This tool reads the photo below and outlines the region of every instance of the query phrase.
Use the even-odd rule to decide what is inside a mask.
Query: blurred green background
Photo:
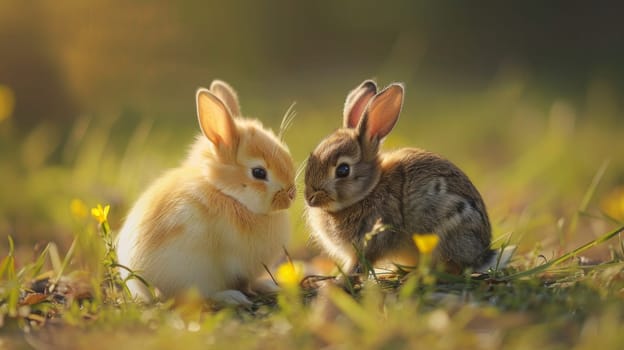
[[[118,228],[131,204],[152,179],[181,161],[197,129],[193,91],[217,78],[228,81],[238,90],[244,115],[258,118],[275,130],[288,106],[296,100],[297,117],[286,138],[298,165],[320,140],[340,124],[342,106],[346,93],[365,78],[376,78],[381,85],[394,81],[406,82],[407,97],[398,126],[388,138],[384,147],[418,146],[443,154],[464,169],[479,187],[488,205],[496,236],[519,243],[523,251],[542,245],[557,249],[577,245],[603,232],[613,221],[624,221],[623,98],[624,82],[624,28],[618,8],[580,2],[556,1],[552,2],[342,1],[102,1],[28,1],[4,0],[0,2],[0,237],[11,235],[22,248],[53,239],[65,245],[72,239],[77,213],[69,211],[72,199],[81,199],[89,207],[110,202],[112,228]],[[314,254],[306,245],[308,233],[302,218],[302,196],[291,212],[296,232],[290,249],[299,257]],[[594,177],[608,160],[602,180],[587,203],[587,214],[575,220]]]

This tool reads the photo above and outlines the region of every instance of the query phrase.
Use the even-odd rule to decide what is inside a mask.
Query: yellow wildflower
[[[419,251],[423,254],[429,254],[435,249],[439,242],[439,236],[433,233],[426,234],[414,234],[412,237]]]
[[[9,118],[12,114],[14,108],[15,102],[15,97],[13,91],[9,87],[4,85],[0,85],[0,123],[5,119]]]
[[[613,218],[620,221],[624,221],[624,187],[618,187],[608,194],[601,202],[601,208],[604,212],[604,213]]]
[[[96,218],[100,224],[102,224],[107,221],[107,217],[110,209],[110,205],[106,205],[103,209],[100,203],[99,205],[98,203],[97,207],[91,209],[91,212],[92,216]]]
[[[299,286],[300,283],[304,276],[303,272],[304,268],[303,263],[299,262],[285,262],[278,267],[276,273],[276,279],[280,286],[287,288],[293,288]]]
[[[83,201],[79,199],[72,199],[70,203],[70,211],[72,215],[76,218],[81,219],[86,217],[88,213],[88,211],[87,207]]]

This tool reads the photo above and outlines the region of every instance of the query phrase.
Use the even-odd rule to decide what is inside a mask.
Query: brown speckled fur
[[[387,260],[398,263],[415,264],[419,257],[412,238],[413,233],[437,233],[440,237],[440,242],[433,255],[435,262],[445,264],[447,271],[456,273],[467,267],[478,267],[490,257],[491,230],[485,206],[479,193],[465,174],[449,161],[435,154],[417,148],[404,148],[391,152],[379,153],[379,142],[385,135],[371,135],[367,124],[371,108],[382,94],[399,93],[402,100],[402,89],[383,90],[371,101],[362,101],[369,105],[357,127],[347,125],[322,141],[309,158],[306,170],[306,199],[308,203],[308,219],[314,235],[329,254],[344,262],[345,268],[352,271],[358,269],[354,245],[363,251],[367,260],[374,264]],[[353,160],[350,176],[346,178],[336,178],[333,173],[339,159]],[[366,236],[380,223],[385,228],[367,240]],[[393,107],[386,111],[382,105],[376,108],[386,114],[397,109]],[[345,124],[354,122],[353,116],[344,115]],[[351,95],[367,96],[356,89]],[[371,89],[364,82],[359,88]],[[346,102],[354,103],[353,97]],[[345,113],[349,113],[350,108],[345,108]]]

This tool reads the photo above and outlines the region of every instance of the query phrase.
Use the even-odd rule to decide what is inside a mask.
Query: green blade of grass
[[[49,242],[42,251],[34,262],[28,264],[18,271],[17,276],[18,280],[22,280],[26,278],[33,278],[39,275],[43,266],[48,255],[49,250],[50,246]]]
[[[57,284],[60,280],[65,270],[73,256],[77,245],[77,238],[74,238],[70,247],[67,252],[61,265],[56,275],[52,284],[50,285],[49,290],[52,291],[55,289]]]
[[[376,323],[376,321],[369,312],[368,312],[349,295],[335,287],[328,295],[330,300],[351,320],[357,325],[364,330],[374,331]]]
[[[3,279],[6,274],[8,280],[12,280],[15,275],[15,269],[14,246],[14,242],[11,236],[9,234],[8,238],[9,244],[9,250],[8,255],[4,258],[0,264],[0,279]]]
[[[596,246],[609,240],[624,231],[624,226],[621,226],[613,230],[563,255],[558,258],[536,267],[531,269],[507,276],[502,277],[498,280],[504,281],[508,281],[537,274],[545,271],[552,267],[570,259],[587,250],[592,247]]]
[[[589,204],[594,195],[597,188],[605,174],[608,167],[610,163],[610,160],[605,160],[594,176],[590,185],[581,203],[580,210],[582,212],[586,211]]]
[[[578,221],[580,216],[587,211],[589,204],[595,193],[597,188],[605,174],[611,160],[605,160],[595,174],[591,181],[590,185],[585,193],[579,208],[577,212],[573,215],[571,223],[568,227],[567,231],[565,231],[563,239],[567,240],[572,234],[576,229],[578,225]],[[563,240],[559,243],[563,244],[565,242]]]
[[[0,265],[0,279],[4,279],[5,274],[6,276],[7,282],[3,289],[3,295],[0,295],[0,298],[3,298],[7,306],[8,315],[12,317],[16,317],[17,313],[20,289],[20,282],[16,279],[15,268],[15,247],[13,239],[9,234],[8,238],[9,242],[9,252]]]
[[[136,279],[142,283],[148,290],[152,299],[157,299],[156,291],[154,287],[144,278],[139,274],[138,274],[133,270],[126,266],[118,263],[114,263],[110,266],[113,268],[118,268],[126,270],[128,272],[128,276],[122,280],[121,286],[124,290],[125,296],[132,297],[132,293],[127,285],[127,282],[132,279]]]

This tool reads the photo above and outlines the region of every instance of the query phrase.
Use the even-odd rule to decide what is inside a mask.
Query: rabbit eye
[[[266,180],[267,178],[267,170],[261,167],[255,167],[253,168],[252,169],[252,176],[257,179],[262,180]]]
[[[350,167],[349,165],[345,163],[340,163],[336,168],[335,173],[336,177],[341,178],[347,177],[349,175],[350,171]]]

